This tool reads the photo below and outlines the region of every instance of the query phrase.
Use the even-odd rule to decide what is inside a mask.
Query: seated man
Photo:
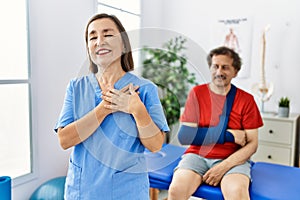
[[[185,144],[190,144],[177,167],[175,169],[172,181],[169,189],[168,200],[183,200],[189,198],[203,182],[213,186],[220,185],[224,198],[232,200],[243,200],[250,199],[248,190],[251,177],[250,176],[251,166],[249,160],[257,149],[258,143],[258,128],[263,125],[262,118],[252,95],[238,88],[231,84],[231,80],[236,77],[241,67],[241,60],[238,54],[232,50],[226,47],[219,47],[210,52],[207,59],[211,75],[211,83],[195,86],[191,91],[187,99],[184,112],[181,118],[182,124],[179,133],[179,140]],[[247,141],[244,145],[240,138],[244,138],[245,133]],[[216,140],[215,134],[223,140]],[[231,106],[229,102],[230,97],[232,102]],[[237,136],[241,133],[241,137]]]

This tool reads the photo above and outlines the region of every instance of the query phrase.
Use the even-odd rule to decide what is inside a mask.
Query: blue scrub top
[[[149,199],[149,183],[144,152],[145,148],[138,137],[138,132],[134,118],[129,114],[121,112],[116,112],[107,116],[95,132],[83,142],[74,147],[70,157],[69,165],[65,188],[65,199],[80,200],[84,199],[123,200],[141,200]],[[55,132],[59,127],[63,127],[79,119],[97,106],[102,101],[101,96],[101,89],[94,74],[71,80],[67,88],[63,107],[58,121],[55,127]],[[115,83],[114,88],[119,90],[130,83],[139,86],[139,95],[146,108],[155,124],[164,132],[169,132],[169,130],[158,95],[157,88],[151,81],[138,77],[130,73],[126,73],[122,78]]]

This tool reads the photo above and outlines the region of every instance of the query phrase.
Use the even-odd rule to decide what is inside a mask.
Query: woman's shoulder
[[[72,78],[69,82],[69,84],[73,86],[73,87],[77,87],[79,86],[81,87],[85,85],[88,86],[86,85],[90,85],[94,82],[97,81],[94,74],[89,74],[91,75],[88,75],[77,77]]]
[[[135,84],[140,86],[141,87],[157,87],[155,83],[150,80],[140,76],[136,75],[132,73],[128,73],[127,75],[128,75],[130,79],[130,83],[131,82]]]

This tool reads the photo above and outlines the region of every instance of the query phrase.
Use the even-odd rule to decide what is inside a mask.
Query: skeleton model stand
[[[261,64],[261,72],[260,83],[257,83],[252,86],[252,91],[257,95],[258,95],[261,101],[261,112],[264,112],[264,102],[268,101],[272,95],[274,90],[274,87],[272,82],[271,82],[268,84],[266,84],[265,73],[265,57],[266,43],[266,39],[265,35],[268,30],[270,29],[270,25],[267,25],[264,30],[262,36],[262,46],[261,57],[262,55]]]

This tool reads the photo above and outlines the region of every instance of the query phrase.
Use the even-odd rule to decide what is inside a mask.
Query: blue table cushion
[[[252,181],[249,190],[250,196],[252,200],[296,200],[300,199],[300,168],[287,166],[276,164],[260,162],[252,163],[252,171],[251,169]],[[186,149],[186,148],[169,144],[163,146],[162,151],[155,153],[145,152],[149,172],[150,187],[167,190],[171,182],[174,168],[176,167]],[[210,200],[224,200],[220,187],[216,187],[205,184],[201,184],[200,186],[192,196],[204,198]]]
[[[148,151],[145,152],[147,163],[149,177],[150,183],[150,187],[159,189],[168,190],[170,184],[172,179],[174,169],[177,165],[186,149],[187,148],[169,144],[165,144],[159,153],[152,153]],[[196,191],[193,196],[198,197],[204,197],[208,199],[223,200],[223,196],[219,187],[210,186],[206,184],[202,184]]]
[[[250,193],[251,199],[268,200],[272,199],[273,200],[295,200],[300,199],[300,168],[269,163],[260,162],[256,162],[253,166],[251,171],[252,175],[252,182],[250,186]]]

